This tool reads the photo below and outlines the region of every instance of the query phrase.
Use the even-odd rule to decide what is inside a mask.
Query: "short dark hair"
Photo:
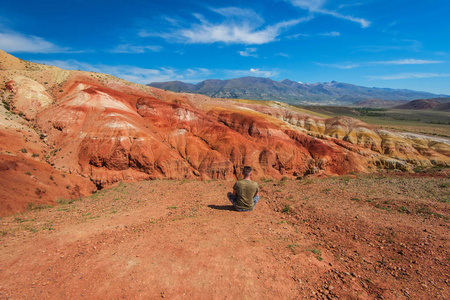
[[[249,166],[244,166],[243,171],[243,175],[246,177],[250,175],[252,171],[252,168]]]

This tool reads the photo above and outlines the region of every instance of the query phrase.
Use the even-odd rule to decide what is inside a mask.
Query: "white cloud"
[[[329,32],[320,34],[319,35],[331,37],[337,37],[341,35],[340,32],[332,31],[333,32]]]
[[[211,10],[229,19],[240,20],[246,20],[244,19],[250,20],[256,24],[256,25],[260,25],[264,24],[264,19],[251,9],[245,9],[237,7],[227,7],[223,8],[217,8],[219,9],[212,8]],[[205,22],[207,21],[205,20],[201,20]]]
[[[257,50],[257,48],[247,48],[243,51],[238,51],[238,52],[241,56],[250,57],[257,57],[259,56],[255,53]]]
[[[224,18],[221,22],[210,22],[204,16],[196,13],[192,15],[200,22],[190,26],[189,28],[175,28],[170,32],[163,33],[151,32],[143,30],[138,34],[142,37],[159,36],[169,41],[182,43],[199,44],[207,44],[219,42],[230,44],[241,44],[252,45],[265,44],[275,41],[282,32],[300,23],[310,20],[312,17],[301,18],[293,20],[283,21],[270,25],[264,26],[264,19],[252,10],[235,7],[225,7],[227,8],[210,9]]]
[[[0,49],[12,53],[24,52],[33,53],[54,53],[69,52],[69,48],[63,48],[41,38],[36,36],[28,35],[24,35],[19,33],[11,32],[2,32],[0,35]]]
[[[152,82],[169,81],[178,80],[188,82],[198,82],[204,80],[207,76],[211,74],[210,70],[203,68],[191,68],[184,70],[179,70],[172,68],[167,68],[147,69],[134,66],[122,65],[114,66],[99,64],[91,64],[74,60],[51,60],[47,61],[34,61],[36,62],[59,67],[63,69],[74,70],[78,70],[108,74],[124,79],[128,81],[143,84],[147,84]]]
[[[312,13],[317,13],[321,14],[330,15],[337,18],[342,19],[348,20],[360,24],[362,28],[366,28],[370,26],[371,22],[365,19],[342,14],[336,11],[325,9],[324,6],[326,4],[326,0],[286,0],[293,5],[305,10],[307,10]]]
[[[446,77],[450,77],[450,73],[397,73],[399,74],[394,74],[379,76],[366,76],[371,80],[376,80],[374,79],[385,80],[390,80],[411,79],[418,79],[427,78]]]
[[[433,64],[444,63],[444,61],[425,60],[417,59],[399,59],[401,60],[382,61],[377,61],[371,62],[371,64],[375,64],[392,65],[406,65],[429,64]]]
[[[289,39],[296,39],[300,37],[307,37],[311,36],[309,34],[305,34],[299,33],[300,34],[296,34],[292,35],[286,37]]]
[[[235,77],[250,76],[261,77],[265,77],[267,78],[277,76],[279,73],[277,71],[271,70],[272,71],[265,70],[261,70],[257,68],[252,68],[249,70],[225,70],[225,73],[229,76]]]
[[[304,37],[319,36],[333,37],[337,37],[341,35],[341,33],[336,31],[332,31],[330,32],[320,33],[312,35],[308,34],[303,34],[301,33],[288,36],[286,37],[289,39],[296,39],[300,37]]]
[[[422,47],[422,43],[420,41],[414,40],[407,40],[405,39],[400,41],[396,40],[392,41],[398,45],[384,45],[366,46],[362,46],[356,47],[356,48],[366,52],[372,52],[377,53],[375,52],[394,51],[411,51],[415,52],[420,51]]]
[[[274,41],[279,35],[283,29],[288,28],[300,23],[300,20],[293,20],[282,22],[259,29],[255,26],[247,22],[237,23],[228,23],[216,24],[204,23],[195,25],[189,29],[184,29],[179,32],[181,39],[188,43],[205,43],[203,44],[219,42],[245,44],[265,44]]]
[[[288,58],[290,58],[290,55],[285,53],[279,52],[281,53],[276,53],[275,56],[280,56]]]
[[[141,46],[129,44],[121,44],[116,47],[109,52],[116,53],[144,53],[148,51],[157,52],[161,51],[163,47],[156,45]]]
[[[300,7],[300,8],[312,11],[316,11],[322,8],[322,7],[326,2],[326,0],[290,0],[291,3],[296,6]]]
[[[355,63],[338,63],[334,64],[318,63],[314,63],[320,66],[327,67],[342,69],[352,69],[361,66],[361,64]]]
[[[338,6],[338,9],[346,8],[347,7],[351,7],[364,5],[364,3],[360,2],[356,2],[358,3],[352,3],[342,4]]]
[[[351,62],[331,64],[319,63],[315,63],[320,66],[336,68],[341,69],[351,69],[363,66],[387,65],[414,65],[433,64],[444,63],[445,61],[426,60],[418,59],[398,59],[400,60],[381,61],[377,61],[357,63],[351,63]]]

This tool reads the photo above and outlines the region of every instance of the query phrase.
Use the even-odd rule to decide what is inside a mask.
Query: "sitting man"
[[[233,187],[233,193],[229,192],[227,195],[229,200],[237,211],[252,211],[259,199],[258,190],[258,184],[250,179],[252,174],[252,170],[250,166],[245,166],[243,170],[244,179],[237,181]]]

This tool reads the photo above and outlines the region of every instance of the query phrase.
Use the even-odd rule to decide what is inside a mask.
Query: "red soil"
[[[232,210],[224,195],[233,185],[233,181],[147,181],[123,184],[73,203],[0,219],[0,294],[3,298],[26,299],[34,298],[147,299],[163,298],[174,299],[223,299],[227,298],[270,299],[448,299],[450,295],[449,283],[450,269],[449,263],[448,202],[450,183],[448,179],[382,177],[334,178],[260,182],[261,200],[253,212],[239,213]]]
[[[36,206],[55,204],[58,198],[74,199],[89,195],[96,190],[95,186],[87,179],[75,175],[62,172],[56,170],[49,165],[45,163],[23,157],[19,158],[9,155],[0,154],[0,193],[1,197],[0,206],[0,217],[25,211],[29,205]]]

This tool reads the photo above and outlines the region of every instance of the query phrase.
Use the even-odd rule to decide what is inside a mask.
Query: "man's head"
[[[252,173],[252,168],[248,166],[245,166],[243,169],[243,174],[245,178],[250,177]]]

